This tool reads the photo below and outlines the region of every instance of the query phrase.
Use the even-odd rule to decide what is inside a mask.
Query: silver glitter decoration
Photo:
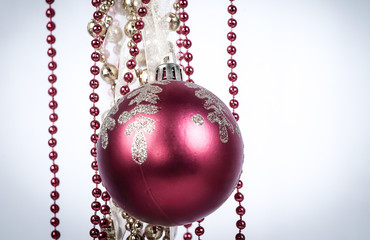
[[[219,131],[220,137],[221,142],[226,143],[228,142],[228,134],[227,127],[234,135],[234,128],[233,126],[226,116],[226,112],[227,106],[221,101],[213,94],[200,86],[193,83],[188,82],[184,84],[190,88],[199,90],[195,91],[195,96],[201,99],[206,99],[203,107],[207,110],[212,110],[212,112],[207,115],[207,119],[212,123],[218,123],[219,127]]]
[[[127,99],[135,98],[130,101],[129,105],[131,105],[135,103],[138,105],[144,101],[153,104],[157,104],[158,99],[160,98],[156,95],[164,90],[158,86],[157,86],[153,84],[165,85],[171,82],[169,81],[160,81],[152,84],[147,84],[135,90],[127,95]]]
[[[106,149],[108,145],[108,130],[113,130],[116,124],[116,123],[115,119],[110,116],[113,115],[117,113],[119,104],[123,101],[123,97],[116,102],[107,114],[103,122],[100,133],[99,135],[102,140],[102,145],[103,149]]]
[[[197,115],[192,116],[192,119],[195,124],[200,126],[204,125],[204,121],[205,122],[203,117],[199,114],[195,114]]]
[[[127,126],[125,133],[128,137],[130,135],[135,131],[137,132],[136,133],[134,137],[131,149],[132,157],[135,162],[141,165],[142,164],[146,161],[147,157],[147,144],[144,133],[152,134],[155,130],[155,121],[152,119],[147,117],[139,116],[135,121]]]
[[[118,119],[118,123],[123,124],[127,122],[131,119],[138,114],[143,113],[149,115],[151,115],[157,113],[159,110],[158,106],[146,104],[140,104],[142,105],[138,105],[135,107],[130,111],[125,111],[120,115]]]

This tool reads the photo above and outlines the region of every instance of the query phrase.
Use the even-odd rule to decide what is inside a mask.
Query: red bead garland
[[[180,65],[183,69],[188,78],[187,81],[190,82],[194,82],[191,78],[194,72],[194,68],[190,65],[190,63],[193,59],[193,55],[189,52],[190,47],[191,49],[192,44],[191,40],[187,37],[190,32],[190,28],[186,24],[186,20],[187,22],[189,18],[189,14],[185,12],[185,8],[189,5],[187,0],[179,0],[178,3],[181,10],[180,10],[179,14],[179,18],[182,23],[182,24],[177,31],[180,37],[179,38],[176,43],[179,48],[179,51],[177,55]],[[185,68],[181,62],[183,61],[181,60],[185,60],[186,64]],[[182,52],[182,47],[186,48],[185,49],[185,53]],[[183,35],[184,39],[181,39]]]
[[[100,236],[100,232],[97,228],[100,222],[100,217],[97,215],[101,208],[101,205],[98,199],[101,195],[102,191],[100,190],[99,185],[101,182],[101,178],[98,172],[98,168],[96,156],[96,148],[98,137],[97,131],[100,127],[100,122],[96,119],[99,115],[100,111],[96,104],[99,100],[99,95],[95,91],[99,86],[99,82],[95,77],[100,73],[100,69],[97,65],[97,62],[100,60],[101,56],[96,50],[101,46],[101,38],[97,35],[92,41],[91,44],[94,49],[93,53],[91,54],[91,58],[94,63],[90,70],[93,77],[90,81],[90,85],[92,92],[89,97],[90,101],[92,102],[92,106],[90,109],[90,113],[94,119],[90,123],[90,127],[92,128],[93,132],[90,139],[93,144],[93,146],[90,151],[91,156],[92,154],[93,160],[91,166],[94,171],[94,174],[92,178],[92,182],[96,185],[92,191],[92,195],[94,199],[91,205],[91,207],[94,212],[89,221],[94,225],[90,231],[90,235],[94,240]],[[92,17],[97,21],[103,18],[103,13],[98,10],[99,5],[100,7],[101,1],[99,0],[92,0],[92,5],[97,8]],[[94,33],[98,34],[100,29],[103,27],[98,24],[94,25]]]
[[[57,228],[61,221],[57,218],[57,214],[60,210],[59,206],[56,201],[59,199],[60,195],[57,189],[61,181],[57,178],[56,174],[59,170],[58,165],[54,162],[58,159],[58,155],[54,148],[57,144],[57,141],[54,136],[57,132],[57,128],[54,123],[58,120],[58,114],[57,116],[56,111],[58,104],[54,97],[57,95],[57,91],[53,84],[57,81],[57,77],[54,73],[57,67],[57,63],[53,60],[56,55],[56,51],[53,47],[53,45],[56,41],[56,38],[53,34],[54,29],[55,31],[56,26],[52,19],[55,15],[55,11],[52,7],[53,0],[46,0],[48,7],[45,13],[48,20],[46,27],[49,31],[49,35],[47,36],[46,41],[50,46],[47,51],[47,55],[50,57],[50,61],[48,64],[48,68],[51,72],[48,78],[48,80],[51,85],[52,86],[48,89],[48,93],[51,97],[51,101],[49,103],[49,107],[53,112],[49,115],[49,119],[52,125],[49,128],[49,133],[51,134],[51,138],[48,141],[48,145],[50,146],[51,150],[49,154],[49,158],[52,162],[50,170],[53,175],[51,181],[51,186],[53,187],[53,191],[50,193],[50,197],[53,201],[52,205],[50,206],[50,210],[53,214],[53,216],[50,220],[50,224],[54,227],[51,233],[51,239],[59,239],[61,235]]]
[[[205,221],[204,220],[204,219],[204,218],[197,221],[198,225],[195,229],[195,235],[199,236],[198,237],[198,240],[201,240],[201,236],[204,235],[205,231],[205,229],[201,226],[201,222]]]
[[[143,6],[139,8],[138,7],[137,13],[140,18],[135,21],[135,26],[138,31],[137,33],[132,36],[132,41],[136,44],[130,48],[129,52],[132,57],[132,58],[127,61],[126,65],[128,69],[133,70],[136,68],[137,64],[135,58],[139,53],[140,51],[137,45],[139,43],[142,41],[142,34],[141,29],[142,31],[145,25],[143,19],[147,14],[148,11],[145,5],[150,3],[150,0],[142,0]],[[120,92],[123,96],[124,95],[130,92],[130,89],[128,85],[130,83],[133,81],[133,74],[130,72],[126,72],[123,78],[126,83],[126,85],[124,85],[120,88]]]
[[[184,225],[185,229],[186,227],[186,232],[183,236],[183,239],[186,240],[190,240],[192,239],[192,235],[189,231],[189,229],[192,225],[192,223]]]

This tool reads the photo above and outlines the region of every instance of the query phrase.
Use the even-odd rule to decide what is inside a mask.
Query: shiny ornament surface
[[[98,156],[99,168],[103,183],[115,202],[125,211],[132,216],[142,221],[157,225],[168,226],[181,225],[195,221],[209,215],[224,203],[235,188],[242,170],[243,156],[243,143],[238,126],[232,114],[226,105],[211,92],[193,83],[178,81],[170,81],[166,80],[145,85],[127,94],[118,101],[109,112],[102,125],[98,145]]]

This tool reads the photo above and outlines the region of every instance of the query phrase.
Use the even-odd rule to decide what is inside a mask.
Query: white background
[[[237,46],[239,101],[240,123],[245,144],[244,188],[247,226],[245,233],[249,240],[370,240],[370,148],[369,108],[370,96],[370,1],[360,0],[260,0],[256,1],[234,1],[238,8]],[[0,107],[1,111],[0,130],[1,134],[0,153],[1,218],[0,223],[1,239],[50,239],[49,208],[51,202],[49,195],[51,191],[47,139],[49,122],[47,69],[46,18],[44,13],[47,7],[44,1],[2,1],[0,58],[1,64]],[[60,212],[62,239],[74,240],[89,239],[92,196],[90,142],[89,94],[91,39],[85,30],[94,10],[88,1],[57,0],[55,4],[56,13],[57,61],[59,116],[58,126],[60,130],[57,134],[61,184]],[[190,1],[189,7],[193,60],[195,81],[217,94],[225,101],[229,101],[226,60],[227,6],[229,1]],[[232,199],[205,221],[206,234],[203,239],[234,239],[236,215],[233,211],[237,204]]]

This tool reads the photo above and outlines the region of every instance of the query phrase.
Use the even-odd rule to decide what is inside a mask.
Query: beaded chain
[[[56,96],[58,90],[54,87],[54,83],[58,80],[53,70],[56,70],[57,66],[56,62],[53,60],[56,55],[56,51],[53,45],[56,41],[53,31],[55,30],[56,26],[52,18],[55,16],[55,10],[51,7],[55,0],[46,0],[48,7],[46,11],[46,15],[49,20],[46,26],[49,33],[46,40],[49,45],[50,45],[47,51],[47,55],[50,57],[50,61],[48,64],[48,68],[51,72],[48,78],[48,80],[51,85],[52,86],[48,89],[48,93],[51,97],[51,101],[49,103],[49,107],[52,111],[49,117],[51,124],[49,128],[49,133],[51,134],[51,138],[49,139],[48,144],[51,148],[49,155],[50,160],[52,160],[52,164],[49,170],[52,172],[53,176],[51,180],[51,184],[53,188],[53,190],[50,195],[51,199],[53,200],[53,204],[51,205],[50,209],[53,214],[53,216],[50,221],[50,222],[54,229],[52,230],[51,235],[52,239],[60,239],[60,232],[56,229],[60,222],[56,215],[59,211],[59,206],[56,201],[59,199],[59,193],[57,190],[57,186],[59,186],[60,182],[56,175],[59,170],[59,166],[55,162],[58,156],[57,152],[54,149],[57,143],[57,141],[54,137],[58,130],[55,123],[58,119],[58,114],[57,116],[56,111],[58,104],[54,97]]]

